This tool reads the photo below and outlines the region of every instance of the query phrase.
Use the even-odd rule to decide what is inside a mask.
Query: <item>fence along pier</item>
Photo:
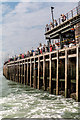
[[[29,57],[15,61],[10,62],[5,64],[3,67],[3,74],[7,79],[23,84],[28,85],[34,88],[41,89],[42,89],[45,91],[49,91],[49,93],[57,95],[61,95],[60,94],[66,97],[71,97],[75,99],[77,100],[75,101],[80,101],[80,43],[80,20],[80,6],[76,8],[76,14],[74,17],[73,11],[71,12],[72,16],[69,20],[69,18],[68,13],[67,16],[68,16],[67,21],[63,22],[65,23],[60,23],[60,18],[59,21],[60,24],[54,28],[47,31],[45,31],[45,36],[47,40],[56,39],[61,38],[60,40],[61,46],[63,42],[63,40],[62,39],[66,33],[70,32],[72,26],[76,27],[75,28],[75,40],[79,42],[74,46],[67,48],[65,48],[51,52],[44,53],[39,55]],[[62,38],[61,37],[62,35]]]

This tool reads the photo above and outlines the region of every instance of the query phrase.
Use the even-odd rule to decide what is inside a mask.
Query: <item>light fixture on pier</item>
[[[54,18],[53,11],[54,7],[51,7],[51,12],[52,16],[53,26],[54,24]]]

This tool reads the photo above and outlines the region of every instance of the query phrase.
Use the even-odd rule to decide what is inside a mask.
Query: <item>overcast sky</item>
[[[22,0],[17,0],[17,2],[9,2],[9,0],[3,0],[3,2],[4,3],[0,4],[0,13],[2,9],[2,21],[0,18],[0,26],[2,26],[2,30],[0,29],[0,40],[2,35],[2,44],[0,41],[2,48],[0,46],[0,51],[2,50],[3,55],[7,56],[10,55],[18,54],[27,52],[27,50],[29,50],[33,47],[35,50],[41,41],[41,43],[46,43],[45,36],[44,37],[45,30],[45,26],[47,23],[49,24],[51,20],[51,14],[50,7],[53,6],[55,7],[54,12],[54,18],[57,19],[59,18],[61,13],[65,13],[69,12],[69,11],[77,6],[77,1],[79,0],[74,0],[76,1],[74,2],[48,2],[50,0],[46,0],[47,2],[30,2],[30,0],[27,1],[29,2],[23,2],[25,1],[21,2]],[[38,0],[34,0],[36,1]],[[58,1],[60,0],[56,0]],[[2,31],[2,34],[1,33]]]

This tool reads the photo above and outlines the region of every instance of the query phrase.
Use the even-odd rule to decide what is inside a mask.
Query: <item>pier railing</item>
[[[66,16],[66,20],[64,22],[80,14],[80,5],[75,8],[69,11],[68,13],[64,14]],[[48,24],[50,25],[47,24],[46,28],[45,26],[45,32],[50,31],[52,28],[57,27],[53,25],[53,22],[52,25]],[[58,25],[56,26],[58,26],[63,23],[61,17],[57,19],[57,21]]]

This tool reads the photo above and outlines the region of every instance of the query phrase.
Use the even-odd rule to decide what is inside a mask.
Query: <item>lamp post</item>
[[[54,7],[51,7],[51,12],[52,16],[53,26],[54,24],[54,18],[53,11]]]

